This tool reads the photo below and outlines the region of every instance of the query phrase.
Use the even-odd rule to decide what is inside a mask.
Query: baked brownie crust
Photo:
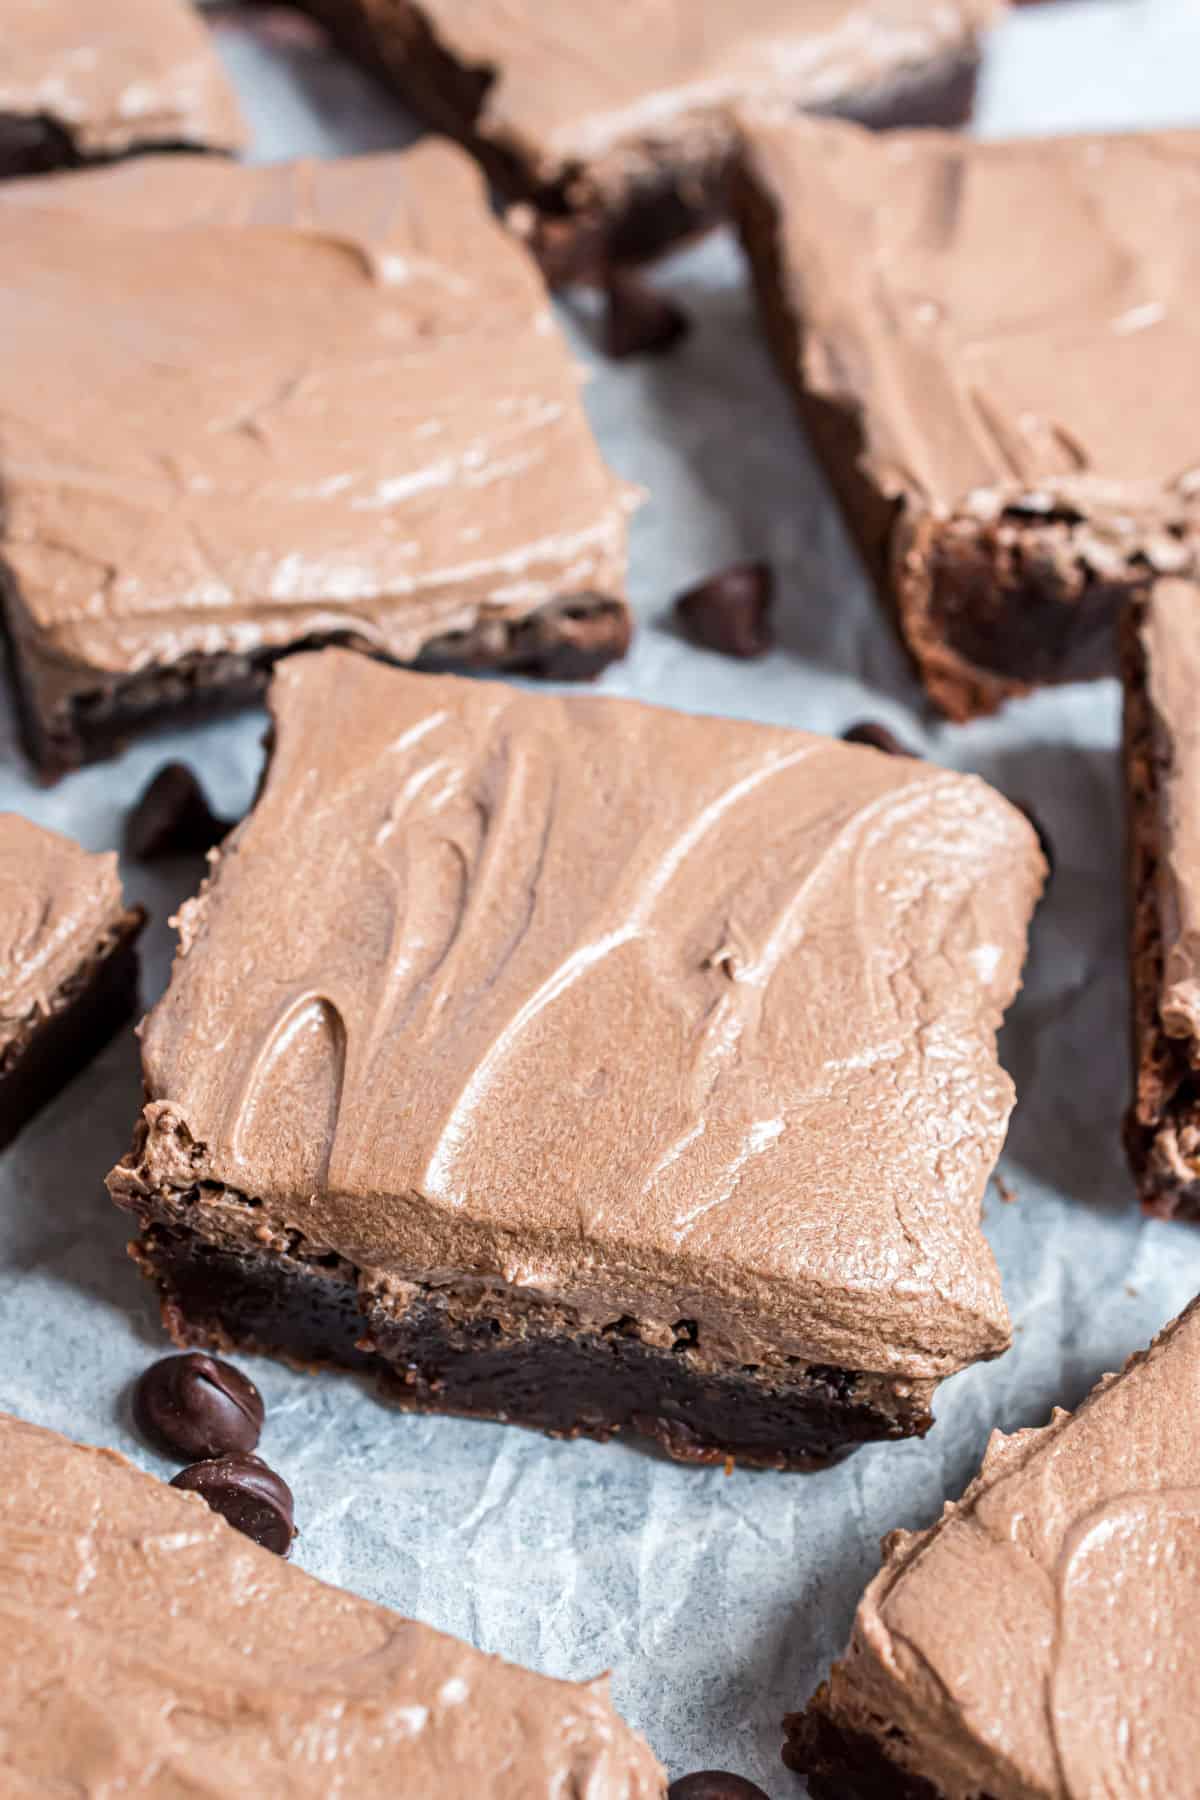
[[[1168,906],[1173,852],[1171,781],[1188,784],[1187,770],[1179,764],[1180,741],[1175,724],[1186,729],[1186,721],[1157,715],[1151,691],[1152,672],[1147,625],[1152,611],[1164,615],[1173,598],[1182,655],[1189,631],[1200,644],[1200,588],[1177,581],[1149,587],[1124,616],[1120,637],[1124,696],[1124,764],[1126,781],[1134,1096],[1125,1120],[1125,1144],[1144,1210],[1158,1217],[1200,1220],[1200,1048],[1194,1035],[1166,1029],[1161,1008],[1166,995],[1163,908]],[[1200,807],[1190,785],[1185,785],[1173,805]],[[1158,640],[1160,654],[1171,654],[1171,634]]]
[[[792,106],[852,118],[875,128],[963,124],[971,113],[977,77],[979,31],[994,7],[986,0],[939,9],[923,0],[878,6],[847,0],[800,23],[769,0],[755,0],[736,17],[710,0],[679,0],[710,15],[680,23],[680,42],[709,41],[711,62],[672,58],[671,23],[657,16],[639,33],[630,32],[636,5],[602,27],[626,32],[628,62],[639,65],[646,43],[653,45],[653,63],[634,82],[608,74],[611,87],[590,83],[575,96],[575,117],[553,125],[541,98],[531,104],[521,21],[506,15],[503,31],[444,5],[398,0],[302,0],[338,41],[431,125],[461,140],[479,159],[502,194],[519,204],[512,216],[552,283],[600,279],[612,265],[646,260],[717,222],[726,212],[731,128],[721,109],[766,87]],[[571,57],[571,39],[590,30],[587,19],[562,12],[552,21],[532,7],[528,29],[547,91],[571,85],[585,60],[600,69],[582,43]],[[769,45],[783,38],[795,49],[793,75],[772,74]]]
[[[770,342],[876,586],[935,705],[956,721],[993,710],[1036,685],[1109,673],[1117,615],[1150,577],[1191,569],[1200,533],[1192,405],[1148,406],[1138,396],[1188,385],[1198,364],[1188,283],[1134,195],[1154,188],[1200,222],[1200,133],[1052,140],[1044,144],[977,144],[936,133],[875,139],[849,125],[790,119],[760,110],[742,115],[743,147],[734,179],[734,204]],[[1005,221],[1020,213],[1040,263],[1027,284],[1014,278]],[[1005,299],[1038,291],[1038,306]],[[1093,269],[1081,299],[1078,269]]]

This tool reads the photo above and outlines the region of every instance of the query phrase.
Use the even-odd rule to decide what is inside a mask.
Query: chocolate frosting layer
[[[89,1449],[0,1413],[0,1623],[11,1646],[0,1679],[0,1764],[21,1796],[139,1794],[225,1800],[246,1795],[473,1800],[661,1800],[666,1779],[648,1748],[619,1718],[608,1699],[606,1678],[580,1685],[537,1676],[315,1580],[234,1531],[199,1498],[152,1479],[111,1451]]]
[[[1092,1800],[1146,1800],[1194,1792],[1200,1755],[1200,1712],[1194,1704],[1196,1658],[1200,1653],[1200,1305],[1194,1305],[1118,1376],[1105,1377],[1074,1415],[1058,1411],[1047,1428],[993,1437],[979,1477],[930,1532],[894,1535],[885,1547],[887,1561],[861,1602],[848,1655],[833,1671],[826,1707],[841,1724],[887,1737],[887,1754],[931,1781],[946,1800]]]
[[[12,622],[42,710],[127,674],[193,657],[277,649],[338,632],[397,660],[413,660],[430,641],[485,621],[522,619],[557,598],[622,595],[629,493],[604,466],[585,419],[574,368],[532,262],[488,212],[479,172],[455,147],[432,141],[403,154],[249,169],[198,158],[152,159],[0,189],[7,254],[0,278],[0,473],[6,501],[1,547],[16,587]]]
[[[742,116],[746,157],[757,184],[774,199],[791,311],[803,321],[805,386],[856,413],[864,437],[863,464],[881,490],[925,510],[993,515],[1008,504],[1085,516],[1093,529],[1084,549],[1100,577],[1131,535],[1145,561],[1171,572],[1186,560],[1178,538],[1200,519],[1200,320],[1193,300],[1200,277],[1200,131],[982,142],[939,132],[870,134],[850,124],[789,119],[762,111]]]
[[[650,1341],[672,1344],[679,1319],[698,1322],[700,1350],[741,1363],[801,1359],[929,1379],[1006,1348],[1008,1321],[979,1219],[981,1192],[1003,1137],[1013,1092],[995,1057],[995,1028],[1016,987],[1044,866],[1028,820],[976,779],[816,737],[597,697],[567,698],[393,671],[342,651],[286,662],[272,688],[275,750],[256,810],[222,847],[207,891],[184,908],[171,987],[144,1027],[147,1141],[114,1179],[181,1189],[216,1181],[262,1202],[253,1208],[204,1191],[206,1236],[255,1246],[291,1231],[352,1261],[374,1291],[404,1296],[405,1281],[486,1285],[519,1303],[552,1303],[591,1323],[630,1318]]]
[[[736,101],[777,97],[794,106],[829,106],[901,83],[940,62],[972,54],[977,33],[998,12],[1000,0],[805,0],[748,0],[734,7],[725,0],[618,0],[606,6],[547,6],[540,0],[423,0],[413,8],[442,51],[486,81],[475,132],[520,162],[531,180],[549,187],[571,180],[584,163],[589,186],[620,189],[629,180],[629,155],[657,154],[691,138],[727,145],[733,139],[729,110]],[[388,0],[349,0],[383,35],[396,10]]]
[[[49,1010],[53,996],[95,953],[125,915],[116,854],[90,854],[71,840],[14,814],[0,814],[0,1052],[26,1018]]]
[[[1157,900],[1162,946],[1159,1013],[1167,1035],[1194,1040],[1193,1060],[1200,1060],[1200,803],[1200,723],[1195,700],[1200,688],[1200,585],[1178,579],[1155,582],[1138,612],[1159,769],[1160,818],[1158,831]]]
[[[5,0],[0,78],[0,114],[47,119],[64,131],[80,158],[109,157],[144,145],[188,145],[228,150],[240,148],[246,136],[234,96],[212,46],[206,26],[187,0]]]

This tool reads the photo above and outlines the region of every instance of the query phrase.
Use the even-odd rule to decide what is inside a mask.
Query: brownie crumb
[[[636,356],[665,354],[677,346],[690,332],[691,322],[687,313],[673,300],[627,269],[613,269],[606,282],[606,311],[603,339],[606,355],[615,360],[625,360]]]
[[[220,843],[231,828],[231,822],[215,815],[197,778],[187,765],[174,761],[163,766],[152,779],[128,815],[125,830],[125,852],[134,860],[145,863],[186,855],[202,855]]]
[[[678,597],[675,603],[675,615],[686,636],[697,645],[744,660],[764,655],[774,643],[769,617],[773,601],[774,580],[770,567],[762,561],[732,565],[716,573]]]

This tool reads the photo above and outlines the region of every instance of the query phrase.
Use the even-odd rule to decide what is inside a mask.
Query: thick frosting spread
[[[5,1656],[0,1676],[0,1782],[6,1794],[32,1798],[70,1793],[89,1800],[125,1793],[206,1800],[291,1795],[319,1800],[431,1800],[661,1800],[666,1780],[650,1751],[612,1710],[605,1678],[579,1686],[530,1673],[308,1576],[237,1533],[198,1496],[157,1482],[111,1451],[86,1448],[0,1413],[0,1625],[20,1654]]]
[[[79,156],[106,157],[146,145],[189,145],[234,150],[246,137],[231,87],[226,80],[204,24],[187,0],[5,0],[0,68],[0,114],[46,118],[65,131]]]
[[[1176,537],[1200,512],[1200,321],[1193,301],[1200,275],[1200,131],[982,142],[939,132],[870,134],[851,124],[786,119],[762,111],[742,118],[748,168],[776,206],[781,261],[794,315],[803,321],[805,386],[855,411],[864,437],[863,463],[883,491],[937,512],[992,512],[1017,501],[1046,512],[1059,505],[1092,518],[1098,535],[1140,533],[1146,559],[1170,569],[1181,562]],[[1096,542],[1095,565],[1104,571],[1103,544]]]
[[[412,660],[431,639],[493,619],[522,619],[557,598],[622,595],[629,493],[603,464],[582,411],[579,380],[532,262],[489,213],[479,172],[453,145],[431,141],[406,153],[251,169],[200,158],[156,158],[0,189],[7,254],[0,280],[0,469],[7,502],[1,547],[16,586],[12,623],[42,706],[126,674],[196,656],[249,653],[340,632],[399,660]]]
[[[90,854],[71,840],[14,814],[0,814],[0,1049],[29,1015],[48,1011],[53,996],[97,950],[108,933],[125,917],[116,854]]]
[[[1044,1800],[1151,1800],[1194,1792],[1200,1753],[1200,1710],[1193,1704],[1200,1621],[1200,1305],[1194,1305],[1119,1376],[1105,1378],[1074,1415],[1058,1412],[1046,1429],[994,1436],[978,1479],[930,1532],[890,1539],[885,1565],[860,1604],[848,1657],[834,1669],[828,1704],[839,1723],[887,1734],[887,1753],[926,1778],[946,1800]]]
[[[830,106],[923,73],[934,63],[971,53],[979,29],[999,10],[999,0],[804,0],[747,0],[734,7],[725,0],[615,0],[607,6],[549,6],[533,0],[421,0],[416,10],[440,45],[458,63],[492,76],[474,130],[517,156],[535,179],[553,184],[584,161],[591,181],[604,179],[599,165],[608,154],[640,143],[669,142],[699,126],[729,138],[728,108],[739,100],[773,97],[798,106]],[[360,12],[383,25],[394,12],[388,0],[352,0]]]
[[[1200,586],[1180,578],[1153,583],[1138,614],[1159,772],[1159,852],[1156,874],[1162,961],[1159,1013],[1167,1035],[1192,1039],[1200,1046],[1200,804],[1200,723],[1194,700],[1200,683]]]
[[[338,650],[282,664],[272,692],[276,748],[256,809],[221,851],[208,889],[183,909],[172,984],[143,1030],[149,1130],[140,1175],[166,1187],[216,1181],[264,1203],[253,1208],[206,1193],[206,1236],[296,1232],[350,1260],[371,1285],[479,1282],[601,1322],[627,1316],[669,1345],[678,1319],[698,1320],[701,1348],[739,1362],[800,1358],[929,1379],[1006,1347],[1009,1328],[994,1265],[979,1225],[981,1193],[1003,1137],[1013,1092],[995,1057],[995,1029],[1016,988],[1043,864],[1029,821],[977,779],[796,732],[686,715],[609,698],[536,695],[504,685],[406,674]]]

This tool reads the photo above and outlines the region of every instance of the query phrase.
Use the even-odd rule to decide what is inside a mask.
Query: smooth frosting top
[[[85,157],[115,155],[145,144],[206,146],[230,151],[241,146],[246,135],[232,91],[213,48],[205,24],[187,0],[4,0],[3,49],[0,59],[0,113],[47,117],[66,131],[78,152]]]
[[[1194,1305],[1119,1376],[1105,1378],[1074,1415],[1058,1412],[1049,1427],[993,1438],[978,1479],[930,1532],[893,1537],[884,1567],[860,1604],[848,1657],[833,1671],[832,1696],[840,1719],[888,1721],[904,1735],[889,1735],[889,1754],[903,1758],[950,1800],[1095,1800],[1151,1800],[1194,1792],[1200,1757],[1200,1711],[1195,1704],[1195,1670],[1200,1651],[1200,1305]]]
[[[382,1280],[483,1278],[607,1321],[625,1315],[670,1337],[678,1318],[700,1321],[700,1344],[741,1361],[797,1357],[934,1378],[1007,1345],[1008,1321],[979,1219],[982,1190],[1002,1140],[1013,1093],[995,1058],[995,1028],[1017,985],[1043,864],[1028,820],[977,779],[797,732],[685,715],[601,696],[542,696],[505,685],[405,674],[338,650],[282,664],[272,690],[276,749],[255,811],[222,849],[210,888],[183,909],[173,981],[144,1029],[151,1180],[217,1180],[266,1202],[249,1222],[291,1228]]]
[[[554,181],[577,160],[590,161],[631,140],[667,139],[696,116],[717,113],[739,100],[777,96],[794,105],[828,105],[925,71],[931,63],[969,51],[976,33],[998,10],[999,0],[803,0],[742,0],[612,0],[605,6],[549,6],[540,0],[420,0],[420,10],[439,42],[457,61],[493,74],[475,130],[514,149],[541,180]],[[387,18],[387,0],[357,0],[364,12]]]
[[[748,167],[777,206],[780,255],[793,312],[804,321],[804,380],[819,393],[851,405],[862,419],[865,464],[884,490],[945,511],[1025,497],[1123,516],[1166,504],[1175,516],[1200,504],[1200,451],[1195,422],[1200,403],[1200,131],[983,142],[940,132],[869,134],[853,125],[759,114],[743,116]]]
[[[318,1581],[240,1536],[198,1496],[156,1481],[110,1451],[86,1448],[0,1413],[0,1627],[13,1652],[0,1666],[0,1765],[5,1793],[30,1799],[68,1793],[92,1800],[120,1793],[199,1800],[431,1800],[661,1800],[666,1781],[653,1755],[610,1706],[606,1678],[580,1685],[535,1675]]]
[[[83,965],[124,912],[116,853],[90,854],[70,839],[13,814],[0,814],[0,1047],[29,1014],[46,1009],[54,993]]]
[[[455,146],[433,140],[404,153],[249,169],[204,158],[142,158],[115,168],[0,186],[6,256],[0,275],[0,470],[7,492],[3,547],[23,599],[16,626],[44,688],[200,654],[254,651],[340,630],[407,661],[431,639],[488,617],[519,618],[562,596],[622,593],[629,494],[603,464],[584,416],[575,369],[530,258],[490,214],[478,169]]]
[[[1160,850],[1157,866],[1158,915],[1162,941],[1162,967],[1159,1013],[1167,1034],[1200,1042],[1200,725],[1195,698],[1200,689],[1200,585],[1181,579],[1162,579],[1152,586],[1139,615],[1148,696],[1154,724],[1155,751],[1159,766]]]

